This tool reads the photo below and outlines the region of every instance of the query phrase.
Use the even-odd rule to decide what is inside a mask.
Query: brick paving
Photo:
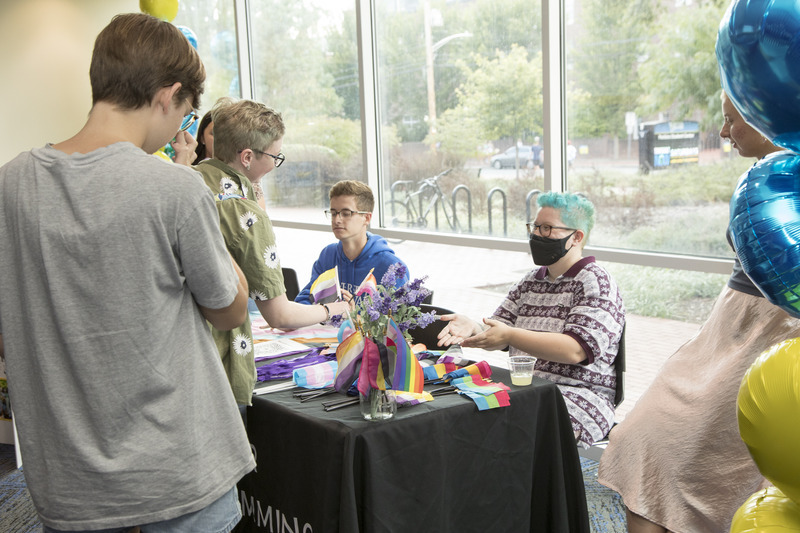
[[[533,267],[530,254],[407,241],[390,244],[396,253],[408,264],[412,277],[429,276],[424,285],[434,291],[433,303],[468,315],[476,319],[491,314],[504,296],[508,288]],[[696,334],[700,325],[671,320],[631,315],[627,318],[626,338],[627,360],[625,382],[625,399],[617,410],[617,421],[621,421],[649,385],[664,362],[676,349]],[[308,282],[312,266],[323,246],[335,241],[332,234],[275,227],[282,266],[296,269],[301,288]]]

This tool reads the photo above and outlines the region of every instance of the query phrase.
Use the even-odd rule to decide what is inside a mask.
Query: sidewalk
[[[408,265],[412,278],[428,275],[425,286],[434,291],[433,303],[467,315],[477,319],[491,314],[499,304],[509,288],[534,266],[529,254],[406,241],[390,245]],[[625,401],[617,408],[617,421],[621,421],[652,381],[667,358],[698,331],[699,325],[664,319],[629,315],[627,319],[626,348]],[[335,240],[331,233],[298,230],[275,227],[282,266],[294,268],[297,272],[301,288],[309,281],[312,266],[322,248]]]

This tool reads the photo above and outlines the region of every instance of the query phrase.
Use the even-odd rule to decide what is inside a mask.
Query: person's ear
[[[176,95],[182,86],[181,82],[175,82],[174,84],[160,88],[156,95],[157,104],[161,107],[164,114],[168,113]]]
[[[585,233],[581,230],[579,229],[577,230],[576,230],[573,236],[575,244],[582,246],[583,246],[585,237]]]
[[[373,213],[368,213],[362,216],[365,218],[366,224],[369,228],[371,222],[372,214]]]
[[[247,148],[242,151],[239,155],[241,164],[243,168],[249,170],[254,157],[254,153],[251,149]]]

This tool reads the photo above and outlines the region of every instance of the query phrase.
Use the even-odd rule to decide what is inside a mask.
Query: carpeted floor
[[[620,495],[597,482],[597,472],[599,464],[596,460],[581,456],[580,458],[585,487],[590,525],[592,533],[627,533],[627,526],[624,507]]]
[[[0,444],[0,533],[40,533],[42,529],[35,510],[27,490],[25,481],[22,471],[16,469],[16,462],[13,445]]]
[[[0,533],[41,533],[41,528],[34,507],[30,499],[22,472],[16,469],[14,450],[12,445],[0,444]],[[585,457],[581,457],[581,462],[586,490],[591,529],[593,533],[626,533],[625,513],[620,498],[616,493],[597,483],[598,461]]]

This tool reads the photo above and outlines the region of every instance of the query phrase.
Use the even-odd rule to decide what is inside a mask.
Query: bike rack
[[[471,200],[471,190],[465,185],[461,184],[456,186],[453,190],[451,194],[451,204],[453,208],[454,225],[457,225],[457,219],[458,221],[456,206],[457,193],[460,191],[464,191],[466,193],[467,199],[468,227],[468,231],[471,235],[472,231],[472,223]]]
[[[492,232],[492,196],[497,193],[501,194],[503,205],[503,226],[504,236],[507,236],[507,201],[506,194],[500,187],[495,187],[488,192],[487,196],[488,218],[488,231],[491,236]]]
[[[531,216],[531,200],[541,194],[541,191],[537,189],[532,189],[534,190],[529,191],[526,197],[526,215],[527,217],[526,222],[531,222],[536,218]],[[538,208],[537,211],[538,213]]]
[[[394,208],[395,192],[396,188],[401,187],[399,186],[405,187],[408,185],[414,183],[410,180],[401,180],[393,183],[390,188],[390,194],[391,216],[394,217],[395,215]]]

